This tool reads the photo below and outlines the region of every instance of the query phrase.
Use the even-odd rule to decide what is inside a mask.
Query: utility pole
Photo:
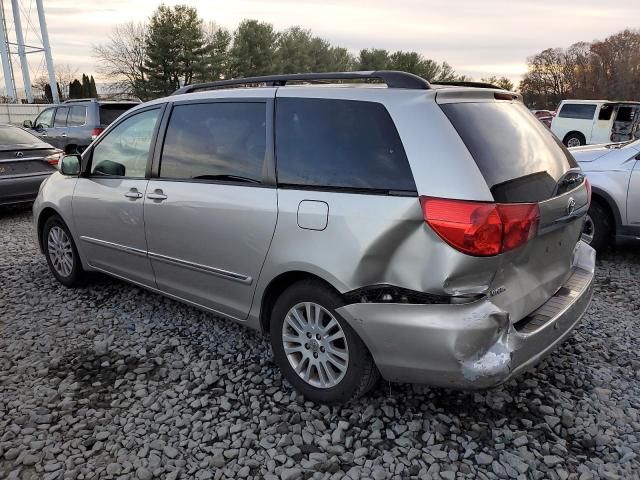
[[[60,97],[59,99],[57,84],[54,71],[53,59],[52,58],[47,26],[42,0],[36,0],[36,4],[37,8],[40,26],[43,46],[47,67],[50,86],[52,95],[53,103],[60,103]]]
[[[16,32],[16,36],[18,51],[21,67],[23,81],[28,104],[33,102],[32,87],[30,78],[29,67],[26,56],[24,40],[21,21],[19,5],[18,0],[11,0],[14,20],[14,27]]]
[[[0,0],[0,57],[2,64],[6,90],[6,94],[10,101],[16,101],[17,99],[13,75],[13,71],[9,51],[8,35],[5,18],[5,14],[3,0]]]

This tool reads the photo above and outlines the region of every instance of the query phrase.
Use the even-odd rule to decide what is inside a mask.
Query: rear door
[[[73,105],[70,108],[67,118],[67,145],[78,147],[86,147],[90,142],[90,129],[86,126],[87,116],[87,105]]]
[[[170,114],[161,152],[158,156],[145,198],[145,223],[149,257],[154,270],[158,288],[180,298],[239,319],[247,317],[259,275],[272,239],[277,217],[277,195],[274,182],[272,121],[273,113],[273,90],[263,89],[259,98],[222,99],[215,101],[176,102]]]
[[[480,170],[496,202],[505,203],[537,203],[540,210],[540,221],[537,236],[521,247],[500,255],[500,265],[492,285],[493,290],[504,292],[491,299],[499,306],[508,310],[513,321],[517,321],[539,307],[560,288],[571,272],[574,250],[581,234],[584,216],[588,208],[588,196],[584,179],[575,160],[553,135],[541,125],[519,101],[490,100],[460,103],[450,99],[439,101],[443,111],[459,134]]]

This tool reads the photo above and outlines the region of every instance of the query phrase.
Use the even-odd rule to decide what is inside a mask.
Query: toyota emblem
[[[567,215],[570,216],[574,213],[576,205],[576,203],[573,197],[570,197],[566,208]]]
[[[15,153],[15,157],[20,158],[24,157],[23,156],[23,152],[18,151],[18,152]]]

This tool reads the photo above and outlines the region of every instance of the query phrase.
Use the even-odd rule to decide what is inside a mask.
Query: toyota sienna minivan
[[[519,95],[496,89],[434,84],[401,71],[284,75],[221,81],[184,87],[171,96],[137,106],[118,119],[80,155],[64,156],[60,170],[44,182],[33,208],[36,237],[56,280],[69,287],[79,285],[87,271],[100,271],[262,331],[270,337],[274,358],[284,377],[307,398],[319,402],[343,402],[367,392],[381,376],[388,381],[425,383],[450,388],[494,387],[533,365],[565,340],[590,305],[595,252],[580,240],[591,189],[568,150],[524,107]]]

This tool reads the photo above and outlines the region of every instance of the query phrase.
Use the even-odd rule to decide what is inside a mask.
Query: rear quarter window
[[[416,187],[402,143],[391,117],[381,103],[345,100],[298,98],[279,98],[276,105],[276,148],[278,185],[285,186],[359,191],[385,194],[391,191],[415,192]]]
[[[567,118],[589,120],[593,119],[597,106],[594,104],[575,104],[567,103],[562,106],[558,116],[562,118]]]
[[[456,103],[439,105],[462,139],[475,161],[496,201],[509,203],[520,202],[537,202],[551,198],[556,192],[558,181],[572,168],[576,168],[577,164],[571,155],[552,133],[527,110],[525,106],[518,102],[481,102],[477,103]]]
[[[106,126],[110,124],[114,121],[121,115],[138,104],[133,103],[131,104],[123,103],[121,104],[103,104],[99,106],[100,125]]]

